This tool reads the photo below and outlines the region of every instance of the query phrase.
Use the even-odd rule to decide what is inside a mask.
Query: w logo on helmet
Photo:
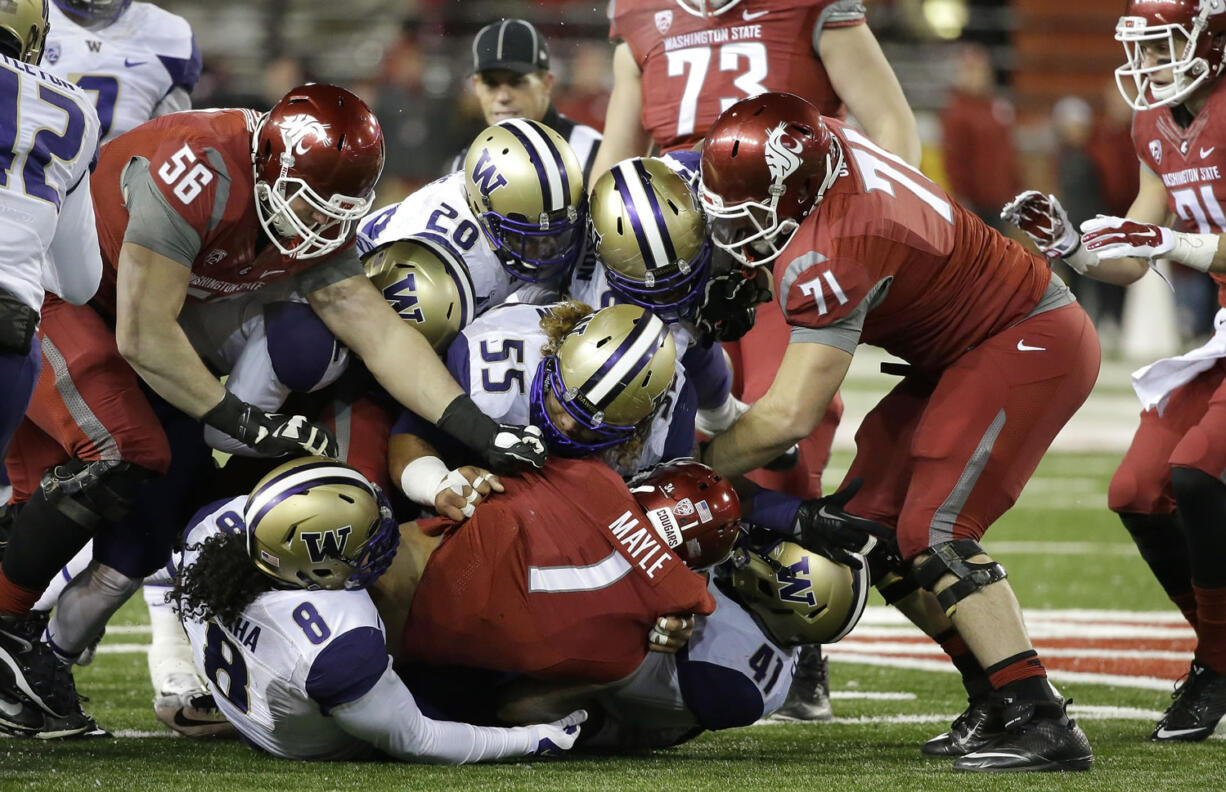
[[[319,139],[327,143],[329,136],[328,131],[329,125],[324,124],[312,115],[304,114],[286,116],[280,123],[279,128],[284,144],[286,152],[298,156],[306,155],[310,148],[310,144]]]
[[[479,190],[483,196],[487,196],[496,189],[508,185],[505,177],[499,173],[491,158],[488,148],[484,148],[473,170],[472,177],[473,183],[477,185]]]
[[[801,142],[791,137],[786,130],[787,122],[780,122],[776,127],[768,132],[764,147],[765,159],[771,175],[772,186],[781,186],[788,177],[800,167],[801,161],[797,155],[802,149]]]
[[[420,324],[424,323],[424,318],[416,288],[416,279],[413,273],[405,273],[402,279],[388,285],[383,291],[384,298],[393,308],[402,319]]]
[[[798,574],[810,575],[809,558],[803,556],[798,562],[785,567],[781,567],[776,574],[780,584],[778,598],[782,601],[801,603],[816,606],[816,599],[812,590],[811,580],[807,577],[799,579]]]
[[[319,532],[301,532],[300,536],[307,549],[308,555],[312,563],[321,563],[329,559],[343,559],[345,547],[352,530],[352,525],[347,525],[338,529]]]

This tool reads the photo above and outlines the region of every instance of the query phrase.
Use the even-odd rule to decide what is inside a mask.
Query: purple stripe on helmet
[[[629,220],[631,228],[634,234],[640,251],[643,257],[646,267],[650,269],[654,264],[651,247],[643,227],[643,220],[639,217],[638,207],[634,200],[628,184],[623,175],[623,170],[620,166],[613,169],[614,182]]]
[[[647,330],[651,323],[652,314],[645,312],[635,323],[635,327],[614,353],[608,357],[602,366],[579,387],[580,393],[586,393],[587,389],[606,375],[634,345]],[[643,356],[633,365],[618,383],[619,387],[610,389],[608,394],[601,402],[592,404],[598,410],[603,410],[620,392],[621,388],[634,379],[650,361],[662,343],[663,335],[669,331],[662,323],[654,343],[648,346]]]
[[[275,496],[266,504],[262,507],[258,513],[247,521],[247,525],[249,533],[254,531],[256,527],[269,511],[292,496],[302,494],[314,487],[329,484],[338,484],[359,485],[352,477],[328,476],[311,479],[294,486]],[[304,468],[297,468],[295,472],[300,472]]]
[[[651,257],[645,255],[645,261],[649,266],[654,263],[658,266],[668,266],[678,259],[659,200],[655,190],[651,188],[650,177],[642,160],[637,158],[634,162],[634,169],[640,181],[643,185],[645,194],[652,209],[655,221],[665,248],[667,258],[665,262],[652,262]]]
[[[544,208],[548,212],[553,203],[553,198],[549,179],[543,162],[539,156],[536,146],[528,136],[518,129],[514,123],[506,123],[502,126],[518,139],[528,153],[530,160],[538,173],[538,179],[542,193]],[[563,184],[565,185],[565,171],[563,167]]]

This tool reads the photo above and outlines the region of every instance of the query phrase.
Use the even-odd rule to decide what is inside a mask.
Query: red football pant
[[[5,461],[14,490],[14,501],[27,501],[47,468],[73,458],[89,461],[124,460],[161,474],[168,469],[170,458],[169,442],[139,385],[137,375],[119,353],[112,330],[90,306],[74,306],[49,294],[43,306],[40,333],[43,349],[43,368],[24,420],[15,435]]]
[[[1177,466],[1197,469],[1215,478],[1221,478],[1226,472],[1226,360],[1218,360],[1215,365],[1172,393],[1162,412],[1152,408],[1141,413],[1141,422],[1129,448],[1110,483],[1108,498],[1109,508],[1117,512],[1149,514],[1167,514],[1176,509],[1170,479],[1170,467]]]
[[[959,538],[980,539],[988,527],[1014,503],[1053,439],[1090,393],[1100,366],[1100,349],[1095,329],[1081,306],[1074,304],[1034,316],[994,336],[962,356],[934,381],[916,376],[904,378],[865,418],[856,435],[857,455],[846,478],[862,477],[865,485],[847,507],[850,512],[896,526],[901,552],[908,560],[931,546]]]
[[[732,362],[732,393],[743,401],[750,403],[760,398],[767,392],[778,370],[790,339],[791,328],[786,322],[777,301],[772,300],[758,306],[754,328],[740,340],[721,344]],[[830,458],[833,438],[843,413],[843,401],[837,392],[822,420],[809,436],[800,441],[798,463],[787,471],[754,470],[746,477],[761,486],[804,498],[821,496],[821,474]]]

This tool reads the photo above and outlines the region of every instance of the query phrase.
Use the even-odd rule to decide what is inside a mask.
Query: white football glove
[[[1151,259],[1164,256],[1173,251],[1176,245],[1176,234],[1169,228],[1118,217],[1101,215],[1082,223],[1083,242],[1086,248],[1102,259],[1129,258],[1142,258]]]
[[[588,713],[584,710],[576,710],[562,719],[550,723],[531,726],[517,727],[531,731],[531,747],[527,755],[550,757],[559,756],[573,747],[580,734],[580,725],[588,719]]]
[[[1026,233],[1042,253],[1049,258],[1063,258],[1073,252],[1080,242],[1080,237],[1059,201],[1054,195],[1046,195],[1034,190],[1028,190],[1019,194],[1001,210],[1001,217]]]
[[[724,432],[743,414],[749,409],[750,405],[741,401],[734,396],[729,394],[726,400],[718,407],[706,410],[702,409],[698,410],[695,419],[695,428],[702,434],[708,437],[714,437]]]

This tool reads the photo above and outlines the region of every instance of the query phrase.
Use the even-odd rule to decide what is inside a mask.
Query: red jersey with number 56
[[[1052,273],[1044,260],[987,226],[972,213],[957,205],[940,187],[848,125],[827,118],[826,122],[843,147],[846,169],[792,237],[774,266],[777,293],[789,325],[822,329],[845,318],[868,298],[870,302],[859,341],[879,346],[925,371],[940,371],[977,344],[1027,317],[1047,290]]]
[[[431,555],[415,592],[403,635],[405,652],[414,659],[437,665],[456,664],[549,678],[613,682],[633,672],[646,657],[648,632],[659,616],[676,613],[711,613],[716,605],[703,577],[687,568],[655,532],[625,482],[599,459],[553,459],[543,472],[502,479],[507,491],[482,502],[471,519],[453,529]]]
[[[1159,108],[1135,112],[1131,136],[1141,163],[1161,178],[1167,190],[1169,211],[1177,217],[1175,230],[1199,233],[1226,233],[1226,80],[1219,80],[1214,90],[1191,124],[1185,128],[1177,124],[1170,108]],[[1210,273],[1217,284],[1219,305],[1226,307],[1226,275]]]
[[[642,125],[663,152],[692,146],[703,137],[721,112],[738,100],[769,91],[793,93],[802,96],[828,116],[843,117],[845,111],[814,48],[822,30],[864,24],[864,5],[857,0],[744,0],[721,15],[705,18],[688,11],[674,0],[610,0],[610,39],[626,41],[642,74]]]
[[[188,301],[205,301],[247,292],[318,265],[323,259],[290,259],[269,243],[257,254],[256,247],[261,231],[256,215],[252,161],[252,141],[259,114],[248,110],[180,112],[162,116],[140,125],[103,146],[91,183],[100,246],[104,263],[103,280],[93,303],[113,315],[115,308],[115,288],[120,250],[128,229],[129,215],[122,187],[125,169],[137,158],[146,161],[150,179],[177,217],[166,232],[199,240],[187,294]]]

